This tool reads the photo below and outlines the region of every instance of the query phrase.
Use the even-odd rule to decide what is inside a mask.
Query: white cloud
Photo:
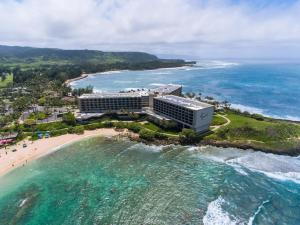
[[[115,50],[146,50],[161,53],[189,54],[194,55],[212,57],[240,56],[247,57],[273,56],[278,53],[283,57],[300,57],[300,2],[296,1],[283,9],[276,5],[260,8],[244,3],[234,4],[224,0],[203,1],[191,0],[68,0],[1,0],[0,5],[0,43],[14,45],[25,45],[46,47],[110,49]]]

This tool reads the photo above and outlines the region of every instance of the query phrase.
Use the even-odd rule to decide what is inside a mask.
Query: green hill
[[[77,63],[106,63],[127,62],[129,63],[146,62],[158,60],[156,56],[146,53],[140,52],[105,52],[93,50],[67,50],[47,48],[18,47],[16,46],[6,46],[0,45],[0,63],[3,64],[35,64],[45,64],[49,63],[52,64],[56,62],[60,64]]]
[[[7,46],[0,45],[0,73],[12,73],[14,76],[14,83],[20,83],[37,76],[43,75],[51,80],[55,79],[56,80],[64,81],[67,79],[78,77],[83,73],[92,73],[113,70],[127,69],[131,70],[154,69],[159,68],[185,66],[188,63],[183,60],[165,59],[160,59],[154,55],[142,52],[106,52],[94,50],[67,50],[51,48],[37,48],[29,47]]]

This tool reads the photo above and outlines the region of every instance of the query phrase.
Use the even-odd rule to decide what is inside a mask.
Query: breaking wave
[[[271,201],[267,200],[265,201],[262,202],[262,203],[257,209],[253,216],[251,216],[249,220],[248,225],[253,225],[253,223],[255,219],[259,214],[263,208],[265,204],[269,203]]]
[[[201,155],[197,154],[196,156],[205,157],[217,162],[224,163],[233,167],[236,171],[242,175],[248,175],[247,170],[264,174],[270,178],[282,181],[288,181],[300,184],[300,158],[297,157],[278,155],[250,150],[242,150],[234,148],[220,148],[209,146],[203,146],[201,147],[193,147],[189,148],[190,151],[201,152]]]
[[[220,69],[229,68],[240,65],[239,63],[233,62],[228,62],[217,60],[214,60],[210,61],[198,61],[195,66],[195,68],[206,69]]]
[[[222,209],[222,204],[226,203],[225,202],[225,201],[220,195],[217,199],[209,203],[205,216],[203,218],[203,224],[206,225],[234,225],[238,223],[236,219],[232,216],[230,216],[227,212]]]

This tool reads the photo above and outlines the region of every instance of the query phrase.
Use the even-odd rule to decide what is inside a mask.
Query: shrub
[[[84,129],[87,130],[94,130],[98,128],[98,123],[92,123],[94,124],[90,124],[84,125]]]
[[[123,129],[127,127],[127,123],[121,122],[116,122],[115,121],[114,126],[119,129]]]
[[[104,128],[104,124],[102,122],[98,122],[100,123],[97,123],[97,128]]]
[[[72,127],[68,128],[68,133],[75,134],[83,134],[84,132],[84,126],[74,126],[76,127]]]
[[[68,133],[68,129],[66,128],[64,129],[63,129],[51,131],[51,136],[58,136],[63,135]]]
[[[139,137],[143,139],[148,141],[152,141],[155,137],[155,132],[145,129],[143,129],[139,131]]]
[[[169,130],[178,130],[179,126],[178,125],[175,121],[170,120],[170,121],[163,119],[158,125],[164,129]]]
[[[63,129],[68,127],[68,125],[62,122],[50,122],[52,123],[48,123],[40,124],[36,125],[36,129],[42,131],[47,131],[56,130]]]
[[[198,133],[191,129],[183,129],[182,132],[179,133],[179,142],[183,144],[193,144],[199,141],[200,139],[200,135]]]
[[[140,132],[141,128],[140,124],[135,122],[131,123],[128,123],[127,128],[129,130],[135,132],[133,133],[137,133]]]
[[[299,127],[293,124],[286,124],[280,123],[272,126],[267,127],[266,130],[266,134],[268,138],[275,139],[284,139],[292,137],[296,137],[300,135]]]
[[[62,121],[69,125],[73,125],[72,126],[76,125],[76,119],[73,113],[69,112],[65,114],[64,114],[62,119],[64,120]]]
[[[128,117],[132,120],[138,120],[140,118],[139,114],[132,112],[130,113],[128,113]]]
[[[27,119],[24,121],[24,125],[27,127],[28,127],[32,126],[36,124],[36,120],[32,119]]]
[[[102,123],[104,128],[110,128],[114,127],[114,126],[113,122],[109,121],[106,121]]]
[[[259,121],[264,121],[264,117],[262,115],[258,114],[252,114],[252,116],[251,117]]]
[[[162,140],[168,139],[168,136],[167,135],[160,132],[156,132],[154,133],[155,137],[156,138]]]

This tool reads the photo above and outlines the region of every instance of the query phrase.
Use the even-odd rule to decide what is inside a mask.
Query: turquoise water
[[[210,147],[189,147],[175,146],[157,147],[123,140],[117,141],[112,139],[92,138],[67,146],[60,150],[13,171],[0,179],[0,224],[26,224],[31,225],[50,224],[158,224],[290,224],[300,224],[300,158],[284,156],[279,156],[258,152]]]
[[[228,100],[234,107],[253,112],[275,117],[297,120],[300,120],[300,63],[272,62],[233,62],[211,61],[202,61],[192,68],[164,69],[148,71],[126,71],[108,72],[100,74],[94,74],[82,80],[77,81],[72,84],[75,87],[84,87],[91,84],[97,91],[120,90],[138,88],[152,88],[158,85],[172,83],[182,84],[185,92],[192,91],[196,93],[200,92],[204,95],[214,96],[217,100]]]

